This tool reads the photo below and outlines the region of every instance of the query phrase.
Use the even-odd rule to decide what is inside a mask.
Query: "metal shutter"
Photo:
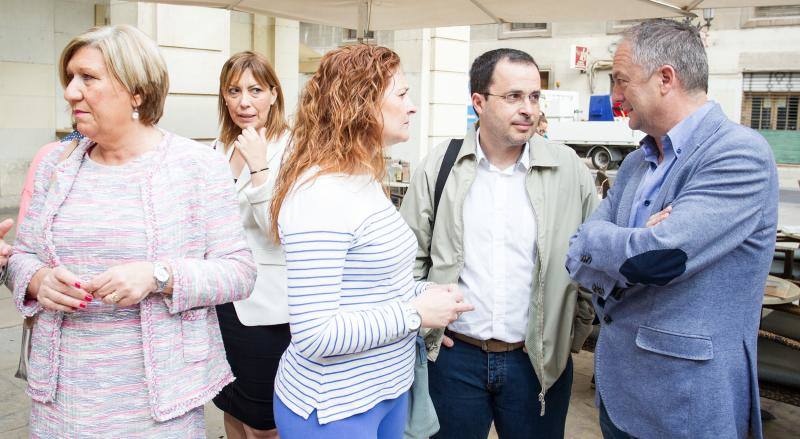
[[[743,74],[743,92],[800,92],[800,72],[747,72]]]

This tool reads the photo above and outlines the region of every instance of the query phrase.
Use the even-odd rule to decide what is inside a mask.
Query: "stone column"
[[[183,136],[206,142],[216,138],[218,133],[218,80],[221,67],[230,55],[230,12],[222,9],[202,8],[161,4],[122,2],[113,1],[110,5],[110,24],[129,24],[137,27],[155,40],[166,62],[170,79],[170,87],[164,110],[159,126]]]
[[[414,166],[427,155],[429,151],[441,142],[454,137],[463,137],[466,130],[466,106],[469,102],[468,84],[469,54],[469,27],[457,27],[395,31],[393,48],[400,55],[411,90],[411,96],[419,110],[412,120],[410,141],[392,148],[392,158],[410,161]]]

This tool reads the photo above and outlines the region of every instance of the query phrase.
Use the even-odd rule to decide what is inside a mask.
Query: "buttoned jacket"
[[[628,223],[636,190],[649,165],[641,148],[627,156],[606,199],[573,239],[567,264],[573,278],[594,292],[593,301],[602,325],[595,351],[596,389],[615,425],[635,437],[657,438],[748,437],[748,429],[756,439],[761,437],[756,347],[765,281],[773,255],[777,221],[778,183],[775,163],[768,143],[758,133],[728,120],[716,103],[684,145],[672,145],[683,150],[651,204],[652,214],[672,205],[671,215],[653,228],[629,228]]]
[[[256,267],[245,241],[230,173],[223,158],[205,145],[165,132],[164,139],[157,148],[154,166],[141,186],[142,202],[145,211],[147,260],[163,261],[171,267],[173,278],[173,293],[168,296],[152,293],[139,303],[140,311],[145,373],[152,416],[157,422],[173,418],[207,402],[233,379],[222,343],[214,305],[246,298],[252,290],[256,275]],[[53,242],[52,223],[67,196],[93,142],[85,138],[65,161],[58,163],[64,147],[57,148],[42,161],[36,173],[34,192],[28,214],[18,233],[13,255],[10,259],[8,284],[18,309],[25,316],[38,316],[33,330],[27,393],[36,401],[51,402],[56,396],[60,362],[59,346],[63,313],[44,309],[36,301],[26,300],[26,290],[33,275],[41,268],[59,266],[59,259]]]
[[[517,305],[528,307],[529,313],[525,342],[531,362],[542,387],[542,396],[557,380],[565,369],[571,350],[577,352],[589,333],[594,315],[589,298],[579,293],[577,286],[571,281],[563,264],[570,238],[584,220],[588,218],[599,202],[592,176],[587,167],[570,148],[536,135],[529,140],[530,167],[525,178],[525,188],[537,222],[535,271],[530,293],[530,302]],[[448,142],[440,145],[426,158],[416,172],[399,211],[417,236],[419,246],[415,266],[415,277],[438,283],[456,283],[464,266],[464,201],[475,178],[478,164],[476,157],[476,132],[472,127],[467,133],[443,192],[433,226],[433,202],[436,180]],[[435,359],[440,349],[443,330],[432,330],[425,336],[430,359]]]

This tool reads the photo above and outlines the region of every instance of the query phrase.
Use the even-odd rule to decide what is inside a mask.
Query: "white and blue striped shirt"
[[[415,332],[411,332],[404,323],[402,303],[420,293],[425,284],[414,281],[412,272],[417,246],[416,238],[384,193],[379,183],[367,176],[323,175],[308,184],[295,186],[282,205],[278,221],[287,261],[289,317],[292,341],[282,358],[276,379],[275,392],[282,402],[295,413],[307,419],[315,409],[320,423],[324,424],[367,411],[381,401],[398,397],[409,389],[414,379]]]

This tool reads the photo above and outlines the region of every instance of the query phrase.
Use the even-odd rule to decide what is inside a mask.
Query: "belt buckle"
[[[480,340],[481,344],[481,349],[485,352],[490,352],[488,340]]]

